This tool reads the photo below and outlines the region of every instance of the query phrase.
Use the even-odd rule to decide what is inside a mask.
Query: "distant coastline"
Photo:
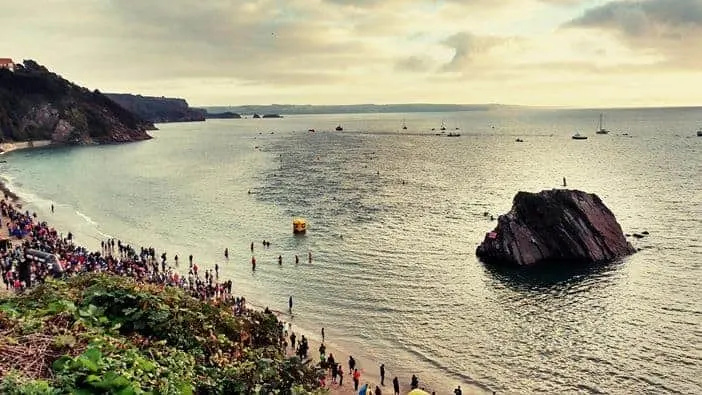
[[[485,111],[506,110],[548,110],[571,111],[629,111],[652,110],[702,110],[702,107],[692,106],[668,107],[631,107],[609,108],[578,108],[555,106],[534,106],[499,104],[444,104],[414,103],[412,104],[366,104],[344,105],[305,105],[283,104],[259,105],[215,106],[197,106],[209,112],[207,118],[221,118],[216,114],[235,113],[240,115],[266,114],[305,115],[383,113],[407,113]]]

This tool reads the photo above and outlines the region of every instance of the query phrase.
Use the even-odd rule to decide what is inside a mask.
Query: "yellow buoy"
[[[294,218],[293,221],[293,233],[297,234],[301,234],[306,232],[306,226],[307,228],[306,220],[303,218]]]

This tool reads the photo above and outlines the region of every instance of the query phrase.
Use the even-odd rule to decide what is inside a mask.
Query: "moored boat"
[[[572,137],[572,139],[577,140],[585,140],[589,137],[580,134],[576,132]]]

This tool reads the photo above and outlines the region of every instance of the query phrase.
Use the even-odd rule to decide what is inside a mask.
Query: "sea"
[[[444,113],[298,115],[274,119],[221,119],[197,123],[159,124],[152,140],[130,144],[15,151],[1,156],[0,173],[8,186],[22,197],[26,208],[95,250],[102,240],[113,237],[135,246],[153,246],[171,262],[176,254],[184,271],[189,253],[203,270],[219,264],[222,279],[233,279],[234,291],[255,304],[286,313],[291,295],[294,317],[282,316],[316,339],[324,326],[327,342],[359,358],[385,364],[389,377],[416,374],[422,384],[448,394],[459,384],[468,392],[527,393],[702,394],[702,138],[694,136],[702,120],[702,108],[585,110],[500,108],[491,110]],[[606,265],[584,267],[566,263],[529,270],[487,266],[475,258],[476,247],[497,222],[491,219],[509,211],[516,192],[561,188],[565,176],[568,187],[597,194],[611,210],[626,233],[650,233],[642,239],[629,238],[639,253]],[[292,235],[292,218],[305,217],[309,229],[304,236]],[[610,135],[595,135],[601,112]],[[572,140],[575,132],[588,136],[588,140]],[[258,260],[255,272],[250,265],[252,254]]]

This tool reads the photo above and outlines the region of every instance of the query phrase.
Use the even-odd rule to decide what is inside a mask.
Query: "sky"
[[[702,106],[702,0],[20,0],[0,0],[0,58],[33,59],[75,83],[102,91],[186,98],[191,105],[293,104],[486,103],[575,107]]]

